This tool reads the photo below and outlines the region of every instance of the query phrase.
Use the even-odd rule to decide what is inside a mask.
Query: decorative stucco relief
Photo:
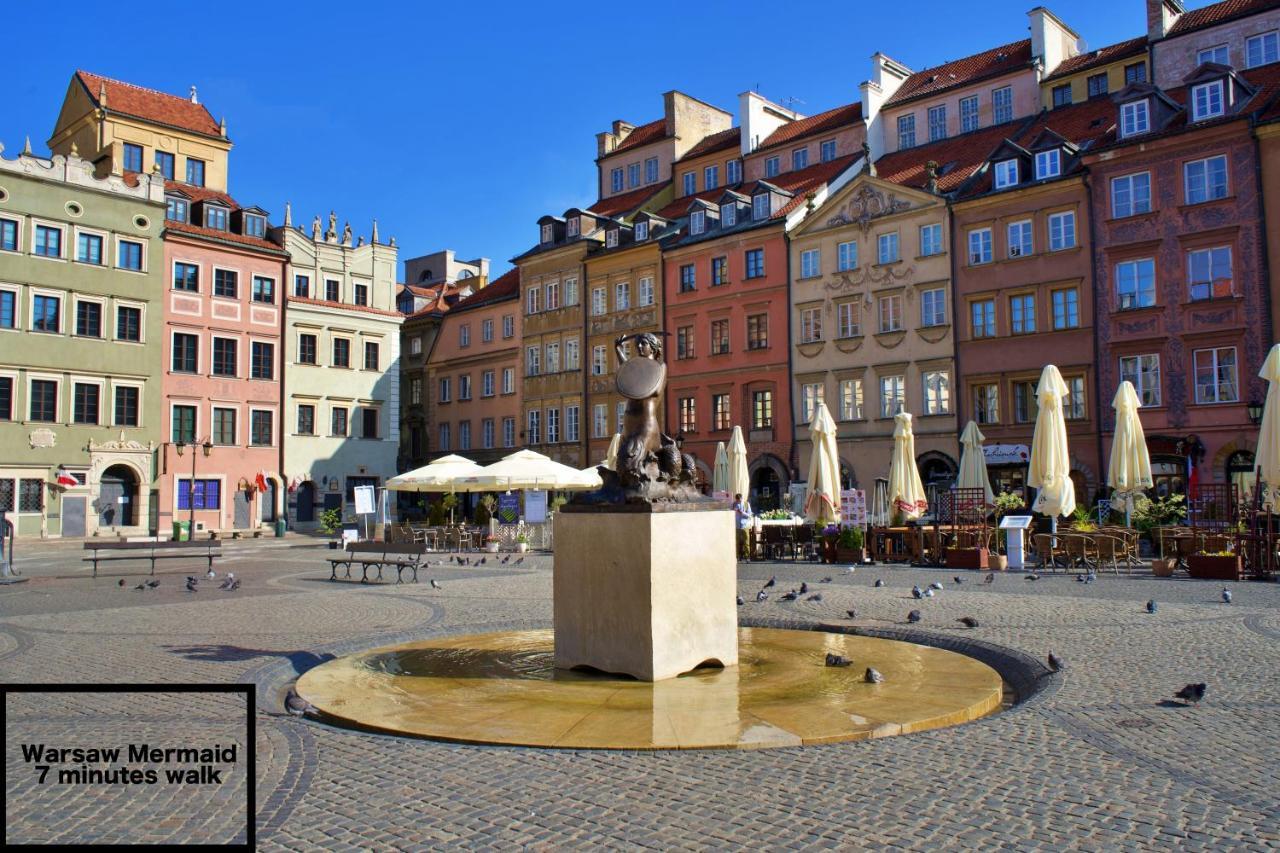
[[[870,184],[864,184],[826,221],[829,227],[853,224],[857,225],[864,233],[868,230],[873,219],[901,212],[910,209],[911,203],[905,200],[897,198],[894,192],[885,193]]]

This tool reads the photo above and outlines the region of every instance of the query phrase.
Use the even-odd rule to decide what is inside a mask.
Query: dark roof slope
[[[998,47],[912,74],[885,103],[884,107],[891,107],[936,94],[984,79],[1014,72],[1030,66],[1032,60],[1030,38]]]

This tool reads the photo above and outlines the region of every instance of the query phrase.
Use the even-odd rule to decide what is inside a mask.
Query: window
[[[759,193],[752,197],[752,218],[756,221],[762,221],[770,217],[771,209],[770,198],[768,193]]]
[[[652,277],[644,277],[638,280],[638,302],[639,306],[649,306],[654,304],[654,285]]]
[[[136,342],[141,342],[141,309],[132,307],[118,306],[117,311],[116,336],[117,340]]]
[[[695,432],[697,428],[696,417],[696,400],[692,397],[683,397],[678,399],[679,425],[679,430],[686,433],[691,432]]]
[[[451,394],[452,382],[450,377],[440,377],[438,385],[438,403],[446,403],[452,400]]]
[[[858,264],[857,242],[841,242],[837,247],[838,255],[838,270],[845,271],[856,269]]]
[[[527,436],[529,444],[537,444],[541,443],[541,410],[530,410],[527,414]]]
[[[1073,211],[1050,214],[1048,218],[1049,246],[1050,251],[1056,251],[1073,248],[1076,244],[1075,216]]]
[[[1233,296],[1232,255],[1230,247],[1216,247],[1213,248],[1188,251],[1188,274],[1189,298],[1193,301]]]
[[[198,479],[194,481],[194,495],[192,488],[192,481],[188,479],[183,479],[178,481],[177,510],[216,510],[221,509],[220,500],[220,481],[215,479]]]
[[[212,373],[216,376],[233,377],[237,375],[237,340],[215,337],[212,340]]]
[[[102,307],[100,303],[81,300],[76,300],[76,336],[98,338],[102,337],[102,325],[101,321]]]
[[[765,177],[776,177],[780,172],[780,158],[774,155],[773,157],[767,158],[765,162]]]
[[[561,307],[560,292],[560,285],[558,281],[552,281],[545,284],[545,299],[544,310],[548,311],[557,309]]]
[[[920,227],[920,255],[925,256],[930,256],[941,254],[943,250],[942,241],[942,231],[941,224],[937,223]]]
[[[33,331],[41,332],[56,333],[60,332],[60,318],[61,298],[55,296],[35,295],[33,299],[33,306],[31,327]]]
[[[8,251],[18,251],[18,224],[15,220],[9,219],[0,219],[0,249]]]
[[[470,328],[469,324],[464,323],[459,325],[459,347],[468,347],[470,344]]]
[[[624,173],[621,167],[611,169],[611,192],[617,193],[622,191],[624,187]]]
[[[807,146],[792,150],[792,170],[797,171],[806,168],[808,164],[808,151]]]
[[[237,298],[238,290],[238,273],[234,271],[214,268],[213,273],[213,294],[218,297]]]
[[[61,243],[62,231],[59,227],[40,225],[36,225],[34,235],[34,254],[39,256],[57,258],[62,258]],[[92,263],[101,263],[101,241],[99,237],[98,252],[98,259]]]
[[[768,348],[768,316],[764,314],[755,314],[747,316],[747,350],[754,350]]]
[[[195,442],[196,430],[196,407],[188,405],[173,405],[171,412],[171,440],[176,443],[181,442],[191,444]]]
[[[186,161],[186,183],[196,186],[204,186],[205,182],[205,165],[204,161],[188,157]]]
[[[351,344],[350,340],[342,338],[334,338],[332,342],[332,365],[336,367],[341,367],[345,368],[350,367],[350,348]]]
[[[540,298],[540,289],[537,287],[530,287],[526,294],[526,313],[532,315],[539,312]]]
[[[176,196],[166,196],[166,220],[172,221],[187,222],[189,215],[189,205],[186,199]]]
[[[179,262],[174,262],[173,289],[192,292],[199,292],[199,267],[194,264]]]
[[[495,421],[491,418],[482,419],[482,449],[491,449],[494,447],[495,435]]]
[[[945,105],[939,105],[934,107],[929,108],[927,113],[928,123],[929,140],[934,141],[943,139],[947,137],[946,118],[946,109]]]
[[[144,151],[142,146],[130,143],[123,143],[123,171],[139,172],[143,172],[143,159]]]
[[[1111,179],[1112,216],[1116,218],[1126,217],[1152,211],[1150,173],[1140,173]]]
[[[1194,351],[1194,360],[1196,395],[1196,403],[1201,404],[1235,402],[1239,400],[1239,388],[1237,378],[1236,347],[1222,347]]]
[[[155,151],[155,163],[159,168],[160,173],[168,180],[175,180],[175,158],[173,154],[168,152]]]
[[[1037,181],[1061,175],[1061,149],[1053,148],[1045,151],[1037,152],[1035,156],[1035,174]]]
[[[368,306],[368,285],[359,283],[354,283],[353,287],[354,293],[353,301],[355,305]],[[266,299],[258,300],[255,292],[255,301],[274,301],[270,299]],[[265,280],[270,282],[270,279]]]
[[[72,422],[78,424],[99,424],[99,417],[101,385],[87,383],[75,383],[73,390],[73,411]]]
[[[642,242],[647,240],[649,235],[649,225],[648,221],[635,222],[634,229],[634,238],[636,242]]]
[[[1160,406],[1162,398],[1159,354],[1146,354],[1141,355],[1121,357],[1119,361],[1120,377],[1121,381],[1128,381],[1132,383],[1138,395],[1141,405],[1151,407]]]
[[[1193,86],[1191,92],[1193,122],[1222,115],[1224,111],[1223,80],[1216,80]]]
[[[937,288],[921,291],[921,326],[926,327],[941,326],[947,324],[947,317],[945,293],[945,288]]]
[[[880,377],[881,418],[891,418],[904,409],[905,405],[905,377],[901,375]]]
[[[77,253],[76,260],[81,263],[99,265],[103,264],[103,238],[97,234],[79,233],[77,239]]]
[[[574,371],[578,370],[580,366],[579,359],[579,350],[578,341],[575,337],[564,341],[565,358],[565,362],[564,366],[566,371]]]
[[[729,320],[725,319],[713,320],[710,325],[711,347],[711,354],[728,354],[730,350]]]
[[[1065,381],[1068,388],[1068,393],[1063,402],[1064,416],[1067,420],[1082,420],[1087,416],[1084,378],[1080,376],[1065,377]]]
[[[196,373],[198,369],[198,336],[193,334],[175,333],[173,337],[172,372]]]
[[[257,302],[274,304],[274,279],[255,275],[252,280],[252,301]],[[356,304],[367,304],[360,301],[360,294],[362,285],[356,285],[357,300]]]
[[[973,339],[995,337],[995,304],[993,299],[978,300],[971,303],[972,333]]]
[[[1016,185],[1019,181],[1019,165],[1017,159],[1007,159],[995,163],[995,189],[1001,189]]]
[[[826,140],[820,143],[820,158],[821,162],[829,162],[837,158],[837,144],[835,139],[830,140]]]
[[[1125,310],[1155,305],[1155,280],[1153,259],[1135,260],[1116,264],[1116,288],[1119,310]]]
[[[1089,99],[1105,96],[1108,92],[1108,76],[1106,72],[1090,75],[1087,79],[1087,94]]]
[[[1075,288],[1052,291],[1053,315],[1053,330],[1073,329],[1080,327],[1079,315],[1078,292]]]
[[[733,185],[742,181],[742,161],[739,159],[733,159],[726,162],[726,180],[729,185]]]
[[[845,379],[839,381],[839,416],[841,420],[857,420],[864,418],[863,407],[863,398],[862,383],[860,379]]]
[[[718,166],[713,165],[705,167],[704,172],[704,190],[709,190],[716,189],[719,185],[719,170]]]
[[[854,300],[839,303],[837,306],[838,338],[852,338],[862,334],[861,325],[861,311],[862,305],[861,301],[855,298]]]
[[[645,183],[651,183],[656,182],[659,178],[659,168],[658,158],[652,157],[645,160]]]
[[[313,365],[317,363],[317,338],[315,334],[303,334],[299,335],[298,360],[301,363]]]
[[[554,233],[552,224],[549,223],[540,225],[540,243],[549,243],[553,241]]]
[[[945,371],[930,371],[923,374],[924,409],[924,415],[940,415],[950,413],[950,382],[949,373]]]
[[[971,230],[968,235],[970,264],[990,263],[992,259],[992,233],[990,228]]]
[[[228,209],[206,203],[204,207],[204,226],[212,229],[226,231],[228,227]]]
[[[1008,224],[1007,230],[1007,247],[1009,257],[1024,257],[1032,254],[1033,249],[1032,234],[1032,224],[1029,219]]]
[[[677,359],[684,359],[693,358],[695,354],[694,345],[694,330],[693,326],[682,326],[677,329]]]
[[[255,237],[264,238],[266,230],[266,218],[260,215],[244,213],[243,218],[243,231],[245,235]]]
[[[877,260],[879,264],[884,264],[896,262],[900,259],[899,242],[897,231],[879,235],[877,239]]]
[[[515,417],[505,417],[503,420],[503,448],[512,448],[515,444]]]
[[[30,399],[29,404],[29,420],[41,422],[55,422],[57,418],[57,401],[58,385],[57,381],[32,379],[29,388]]]
[[[599,287],[592,290],[592,316],[600,316],[607,313],[607,290],[603,287]]]
[[[699,209],[692,212],[690,216],[690,234],[695,235],[702,234],[705,230],[705,212]]]
[[[117,385],[114,389],[114,425],[125,427],[135,427],[139,425],[139,389],[135,387]]]
[[[211,440],[213,444],[227,446],[236,444],[236,417],[237,413],[235,409],[221,408],[213,408],[213,426]]]
[[[998,423],[998,385],[992,384],[980,384],[973,387],[975,421],[980,424]]]
[[[537,346],[530,346],[526,348],[526,376],[536,376],[540,374],[540,366],[541,348]]]
[[[801,278],[815,277],[821,274],[820,249],[802,250],[801,257]]]
[[[348,410],[345,408],[333,408],[331,411],[331,435],[337,437],[345,437],[348,433]]]
[[[693,291],[696,287],[696,267],[692,264],[680,266],[680,293]]]
[[[263,342],[251,342],[251,368],[250,377],[254,379],[263,379],[270,380],[274,378],[274,344]]]
[[[11,290],[0,290],[0,328],[13,329],[17,329],[17,293]]]
[[[809,423],[816,414],[818,404],[824,402],[824,383],[807,383],[801,385],[801,423]]]
[[[634,188],[640,186],[641,180],[641,163],[633,163],[628,165],[628,188]]]
[[[1146,99],[1123,104],[1121,108],[1121,137],[1127,137],[1147,132],[1150,128],[1149,121],[1148,101]]]
[[[1029,334],[1036,332],[1035,303],[1034,294],[1023,294],[1010,297],[1010,318],[1012,334]]]
[[[510,338],[514,336],[514,315],[504,315],[502,319],[503,328],[502,335],[504,339]]]
[[[764,249],[753,249],[745,252],[745,278],[750,279],[763,277],[765,273],[764,264]]]
[[[441,423],[438,427],[438,450],[450,450],[451,434],[450,423]]]
[[[1052,88],[1052,103],[1054,108],[1069,106],[1072,102],[1072,87],[1070,83],[1060,84]]]
[[[736,225],[737,206],[736,202],[732,201],[721,206],[720,210],[721,224],[722,228],[728,228]]]
[[[421,377],[414,377],[410,379],[409,388],[409,401],[411,405],[420,405],[422,402],[422,395],[423,381]]]
[[[1015,423],[1031,423],[1036,419],[1038,411],[1038,402],[1036,394],[1036,383],[1032,381],[1019,381],[1012,384],[1013,399],[1013,419]]]
[[[366,439],[377,439],[379,436],[379,409],[372,407],[365,407],[361,409],[362,425],[362,437]]]
[[[1146,67],[1144,62],[1138,62],[1124,66],[1124,74],[1125,84],[1138,83],[1146,81]]]
[[[961,120],[961,131],[966,132],[979,129],[979,100],[977,95],[960,99],[959,103]]]
[[[801,312],[801,343],[809,343],[822,340],[822,326],[821,307],[804,309]]]
[[[315,409],[314,405],[303,404],[298,406],[297,413],[297,428],[296,430],[299,435],[313,435],[315,430]]]
[[[1209,62],[1226,65],[1230,65],[1229,58],[1228,46],[1224,44],[1198,50],[1196,56],[1196,63],[1199,65]]]
[[[901,294],[893,294],[879,297],[878,302],[878,308],[879,322],[878,331],[882,333],[898,331],[902,330],[902,311],[903,299]]]
[[[593,407],[593,438],[603,438],[608,436],[608,408],[606,404],[595,404]]]
[[[898,144],[898,149],[904,149],[915,147],[915,118],[914,114],[909,114],[898,117],[897,122]]]
[[[1184,181],[1185,203],[1192,204],[1225,198],[1228,193],[1227,160],[1224,154],[1209,158],[1190,162],[1184,165]]]
[[[325,286],[325,300],[332,302],[339,302],[341,297],[341,282],[338,280],[326,279]]]
[[[484,319],[481,324],[482,330],[482,342],[486,343],[494,341],[494,323],[492,319]]]
[[[772,390],[765,389],[754,391],[752,397],[752,429],[764,429],[771,428],[773,423],[772,418],[773,407],[772,402]]]
[[[712,394],[713,418],[713,429],[718,430],[727,430],[732,429],[730,403],[730,394]]]
[[[617,247],[619,238],[619,229],[615,228],[612,228],[606,231],[606,247],[611,248]]]
[[[683,195],[693,195],[696,191],[696,174],[693,172],[685,172],[682,176]]]
[[[1246,42],[1246,68],[1252,68],[1266,64],[1274,63],[1280,60],[1280,31],[1273,31],[1248,38]]]
[[[578,286],[578,282],[575,277],[565,278],[563,285],[563,305],[568,306],[574,306],[579,303]]]
[[[1006,86],[992,91],[993,115],[993,123],[999,124],[1013,120],[1013,95],[1011,87]]]
[[[560,372],[560,346],[558,342],[550,342],[545,345],[544,373],[552,374]]]

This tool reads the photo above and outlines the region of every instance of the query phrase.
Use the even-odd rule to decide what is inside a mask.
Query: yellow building
[[[78,70],[72,79],[48,147],[55,154],[75,153],[94,164],[97,177],[126,172],[150,172],[156,168],[165,178],[226,193],[228,186],[228,154],[232,144],[226,134],[225,122],[217,121],[200,102],[194,86],[188,100]]]
[[[1146,82],[1150,78],[1147,57],[1147,40],[1144,36],[1098,49],[1084,52],[1063,61],[1041,81],[1041,101],[1044,108],[1051,109],[1118,92],[1132,82]]]

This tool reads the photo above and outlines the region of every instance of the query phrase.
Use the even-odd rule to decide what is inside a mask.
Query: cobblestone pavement
[[[530,555],[521,565],[431,566],[418,585],[330,583],[324,549],[304,539],[228,544],[222,566],[243,580],[239,592],[184,591],[183,569],[161,568],[158,589],[134,590],[141,575],[89,577],[77,551],[65,546],[18,553],[29,583],[0,588],[0,675],[6,682],[252,682],[258,686],[258,843],[264,850],[522,846],[548,850],[590,847],[843,847],[1130,850],[1274,849],[1280,845],[1280,594],[1277,584],[1232,583],[1236,603],[1222,604],[1220,583],[1105,574],[1088,586],[1063,573],[1028,582],[1019,574],[999,574],[990,586],[970,571],[957,586],[948,570],[771,563],[741,564],[742,618],[754,624],[855,624],[869,628],[904,628],[908,610],[923,611],[922,631],[1003,646],[1042,658],[1051,648],[1069,664],[1048,690],[1009,711],[965,726],[867,742],[746,752],[611,752],[516,749],[432,743],[346,731],[279,715],[283,693],[299,673],[335,654],[430,635],[550,625],[551,559]],[[17,705],[9,706],[7,741],[18,731],[70,746],[84,731],[122,726],[126,713],[91,722],[76,708]],[[208,711],[161,700],[130,710],[144,735],[164,731],[196,743],[217,734]],[[206,807],[190,797],[186,819],[148,822],[148,840],[178,840]],[[822,602],[780,602],[778,592],[827,576]],[[1209,682],[1207,699],[1186,709],[1166,700],[1190,681]],[[49,803],[60,831],[93,814]],[[937,580],[946,587],[935,598],[915,602],[909,588]],[[776,594],[759,604],[754,594],[771,574],[778,577]],[[167,805],[159,799],[142,805],[142,819]],[[27,824],[15,823],[10,795],[9,840]],[[980,620],[975,630],[955,622],[964,615]],[[1144,612],[1151,597],[1160,605],[1155,615]],[[210,833],[225,832],[210,816]]]

